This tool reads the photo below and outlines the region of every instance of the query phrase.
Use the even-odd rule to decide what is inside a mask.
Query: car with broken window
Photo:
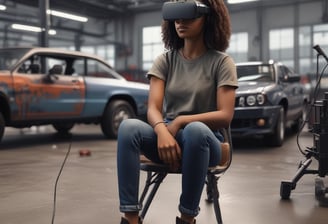
[[[307,105],[308,107],[309,97],[300,81],[300,76],[288,67],[282,63],[271,60],[267,62],[248,62],[236,64],[239,87],[236,92],[235,111],[231,126],[231,133],[233,138],[237,138],[264,137],[266,145],[275,146],[280,146],[284,143],[285,129],[289,127],[296,131],[301,127],[306,115]]]
[[[149,85],[135,82],[128,81],[120,75],[103,59],[94,55],[75,51],[71,51],[49,48],[29,47],[31,48],[0,48],[0,141],[4,134],[5,127],[22,128],[43,125],[51,125],[60,133],[68,133],[75,124],[100,124],[103,134],[109,138],[116,138],[119,125],[122,120],[133,117],[139,118],[144,120],[146,116]]]

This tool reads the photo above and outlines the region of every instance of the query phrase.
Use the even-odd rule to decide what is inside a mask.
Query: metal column
[[[48,9],[49,11],[49,0],[39,0],[39,12],[41,32],[39,36],[39,45],[42,47],[47,47],[49,46],[48,33],[50,25],[50,16],[47,12]]]

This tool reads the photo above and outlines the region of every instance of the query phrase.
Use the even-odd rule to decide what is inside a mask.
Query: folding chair
[[[140,197],[139,202],[142,206],[142,210],[141,210],[139,215],[141,219],[144,219],[152,201],[160,185],[164,179],[168,174],[181,174],[181,171],[173,171],[167,166],[162,164],[158,164],[151,161],[142,155],[140,157],[140,170],[147,172],[147,176],[144,188]],[[218,224],[222,224],[222,218],[219,201],[219,192],[218,188],[217,183],[219,179],[231,165],[232,157],[232,143],[230,131],[230,127],[228,128],[220,130],[225,139],[222,145],[228,152],[228,157],[224,165],[221,166],[209,167],[207,173],[206,185],[207,195],[207,202],[213,203],[214,210],[216,218]]]

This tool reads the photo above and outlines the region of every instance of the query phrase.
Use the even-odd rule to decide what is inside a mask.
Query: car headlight
[[[243,96],[239,97],[238,104],[239,107],[252,106],[256,106],[256,105],[260,106],[265,104],[266,102],[266,98],[264,94],[256,94],[258,95],[253,95]]]
[[[250,97],[249,95],[246,99],[247,105],[250,106],[254,106],[256,103],[256,97],[252,95]]]
[[[245,106],[245,98],[244,97],[240,97],[239,99],[238,106],[243,107]]]
[[[265,95],[261,94],[259,94],[256,96],[257,102],[260,106],[261,105],[265,104]]]

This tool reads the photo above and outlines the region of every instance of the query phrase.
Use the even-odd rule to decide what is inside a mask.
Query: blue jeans
[[[201,122],[192,122],[187,125],[177,133],[176,139],[182,151],[182,159],[181,163],[182,177],[182,192],[180,198],[179,211],[184,214],[192,216],[197,216],[199,212],[199,204],[206,177],[208,167],[217,165],[220,161],[221,153],[220,143],[223,139],[222,135],[218,132],[214,132]],[[138,201],[140,166],[139,156],[141,151],[148,159],[158,163],[162,163],[158,156],[157,145],[157,136],[152,127],[148,124],[142,121],[135,119],[127,119],[122,122],[119,128],[118,137],[118,143],[117,161],[120,208],[120,212],[137,212],[141,210],[141,206]]]

